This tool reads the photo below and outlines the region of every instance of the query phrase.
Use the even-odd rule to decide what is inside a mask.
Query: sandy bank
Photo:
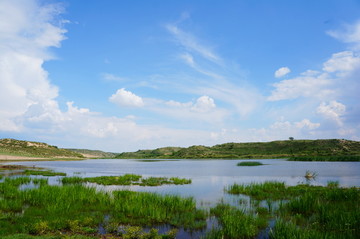
[[[47,158],[40,158],[28,157],[22,156],[6,155],[1,155],[0,153],[0,161],[13,161],[30,160],[43,160]]]

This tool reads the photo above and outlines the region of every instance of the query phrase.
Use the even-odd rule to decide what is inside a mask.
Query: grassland
[[[54,158],[67,159],[80,159],[85,158],[80,154],[69,150],[58,148],[59,147],[49,145],[45,143],[34,142],[26,141],[11,139],[0,139],[0,155],[6,155],[37,158],[43,158],[50,159]]]
[[[84,155],[84,157],[89,158],[95,158],[108,159],[113,158],[119,153],[106,152],[99,150],[80,149],[76,149],[70,148],[66,150],[68,150]]]
[[[201,146],[193,146],[186,148],[169,147],[152,150],[140,150],[136,152],[127,152],[117,155],[116,158],[136,158],[143,159],[170,158],[181,159],[185,158],[194,159],[215,158],[232,159],[278,158],[305,159],[311,159],[315,161],[319,159],[323,160],[326,159],[340,161],[360,161],[360,142],[347,140],[333,139],[327,139],[325,140],[291,140],[253,143],[229,143],[217,145],[211,147]]]

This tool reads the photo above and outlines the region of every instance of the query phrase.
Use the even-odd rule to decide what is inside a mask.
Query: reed
[[[35,185],[38,185],[43,186],[48,184],[48,178],[33,178],[32,181]]]
[[[76,177],[66,177],[62,178],[62,184],[69,184],[89,182],[98,184],[103,185],[130,185],[151,186],[160,186],[166,184],[173,184],[177,185],[188,184],[192,183],[191,179],[185,179],[174,177],[169,178],[163,177],[155,177],[143,178],[139,175],[130,174],[126,174],[122,176],[111,176],[91,177],[83,178],[75,176]]]
[[[301,238],[357,238],[360,232],[360,190],[357,188],[322,187],[317,190],[310,190],[282,205],[279,211],[282,217],[292,221],[292,224],[283,224],[279,221],[279,228],[274,230],[275,235],[279,232],[289,236],[296,232],[298,234],[302,234]],[[310,237],[306,236],[311,235]]]
[[[251,215],[247,214],[242,210],[236,208],[226,204],[218,204],[216,207],[211,209],[210,212],[213,215],[217,217],[220,223],[220,227],[214,230],[214,228],[203,237],[207,239],[214,238],[254,238],[259,232],[260,228],[264,227],[264,222],[261,218]]]
[[[226,192],[230,193],[231,194],[242,194],[250,196],[255,199],[259,200],[284,198],[288,196],[288,191],[285,185],[286,184],[282,182],[269,181],[262,183],[252,183],[248,185],[244,184],[234,184],[227,187]]]
[[[167,195],[163,196],[153,193],[148,193],[125,191],[114,191],[114,196],[115,204],[113,209],[114,219],[123,224],[140,225],[146,225],[150,221],[155,224],[169,224],[178,227],[182,227],[190,229],[195,229],[205,227],[206,212],[202,210],[197,209],[195,201],[193,198],[184,198],[172,195]],[[127,216],[131,214],[131,217]]]
[[[101,223],[105,227],[111,223],[117,225],[152,226],[166,224],[193,230],[206,227],[207,212],[197,209],[194,198],[183,198],[178,196],[164,195],[126,191],[117,191],[109,193],[79,184],[65,184],[61,186],[55,186],[47,185],[47,180],[42,178],[17,177],[19,178],[6,178],[0,185],[0,229],[0,237],[22,233],[36,235],[56,234],[65,232],[70,234],[93,235],[98,233],[98,227]],[[23,190],[18,187],[31,181],[35,184],[39,184],[42,186]],[[165,238],[173,238],[167,234],[161,236]]]
[[[66,173],[59,172],[55,172],[50,170],[34,170],[26,169],[24,172],[25,175],[33,175],[50,176],[66,176]]]

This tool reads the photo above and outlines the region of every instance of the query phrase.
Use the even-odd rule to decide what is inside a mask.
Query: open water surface
[[[340,186],[348,187],[355,186],[360,187],[360,162],[309,162],[287,161],[283,159],[269,159],[255,160],[266,164],[261,166],[243,167],[236,166],[238,162],[250,160],[161,160],[155,161],[120,159],[99,159],[97,160],[69,161],[43,161],[13,162],[8,164],[18,164],[28,166],[42,167],[65,173],[69,176],[91,177],[100,176],[110,176],[128,174],[138,174],[144,177],[154,176],[159,177],[176,177],[192,179],[192,183],[187,185],[166,185],[155,187],[129,186],[106,186],[107,190],[116,189],[127,189],[137,191],[142,191],[155,192],[165,194],[175,194],[183,196],[191,196],[195,198],[199,206],[207,207],[213,206],[220,201],[223,200],[229,203],[233,200],[237,200],[238,196],[229,195],[224,192],[224,188],[235,183],[246,183],[270,181],[279,181],[284,182],[288,185],[295,185],[301,183],[310,183],[316,185],[326,185],[328,181],[338,181]],[[304,176],[307,170],[318,173],[316,179],[308,182]],[[55,177],[52,182],[50,177],[49,182],[56,184]]]

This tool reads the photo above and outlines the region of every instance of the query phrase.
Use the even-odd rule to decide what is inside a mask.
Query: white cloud
[[[342,29],[344,30],[336,31],[332,30],[327,32],[329,35],[343,42],[348,43],[352,45],[354,50],[360,50],[360,20],[352,24],[348,24]]]
[[[321,103],[317,109],[317,113],[318,113],[324,116],[324,117],[333,121],[339,126],[342,126],[343,124],[341,117],[343,116],[346,111],[346,106],[343,104],[339,102],[335,101],[330,101],[329,103],[323,102]]]
[[[349,51],[343,51],[345,52],[341,52],[333,54],[331,58],[327,61],[325,62],[323,66],[323,70],[327,72],[332,72],[349,73],[360,67],[360,57],[355,55],[353,52]]]
[[[194,68],[196,65],[192,55],[188,53],[183,53],[185,54],[181,54],[180,57],[182,59],[186,62],[185,63]]]
[[[27,112],[34,117],[29,112],[34,110],[38,105],[42,108],[51,108],[54,104],[54,100],[58,95],[58,88],[49,82],[47,73],[42,66],[45,61],[51,59],[51,55],[48,50],[51,47],[59,47],[61,41],[65,39],[64,33],[67,31],[62,27],[63,21],[59,20],[56,25],[56,17],[61,13],[61,9],[60,5],[38,5],[38,1],[32,0],[15,0],[13,1],[1,1],[0,4],[0,103],[0,125],[7,125],[9,130],[18,130],[22,127],[16,120]]]
[[[212,125],[216,125],[222,122],[226,116],[227,117],[229,112],[226,110],[217,108],[214,99],[208,96],[204,95],[194,101],[186,102],[180,102],[172,100],[164,102],[157,100],[153,100],[154,104],[150,107],[147,108],[150,110],[156,112],[160,114],[169,116],[175,119],[180,121],[187,120],[191,120],[192,124],[205,123],[205,122]]]
[[[194,105],[191,109],[191,110],[202,113],[208,112],[215,108],[216,108],[216,106],[213,99],[207,96],[203,96],[199,97]]]
[[[136,95],[129,91],[127,91],[123,88],[118,90],[117,91],[117,92],[110,97],[109,100],[111,102],[116,104],[120,106],[133,107],[140,107],[144,106],[144,102],[142,98]]]
[[[331,83],[332,85],[331,79],[328,74],[324,73],[317,76],[304,75],[291,79],[287,80],[283,80],[272,85],[276,88],[272,92],[268,99],[270,101],[275,101],[282,100],[293,99],[301,97],[308,97],[323,98],[329,95],[333,94],[334,90],[331,87]]]
[[[113,74],[107,73],[103,73],[102,76],[103,79],[107,81],[117,81],[121,82],[126,81],[126,79],[122,77],[117,76]]]
[[[198,72],[207,76],[209,76],[215,79],[223,79],[224,77],[211,71],[206,70],[202,69],[198,64],[197,65],[192,55],[188,53],[183,53],[185,54],[181,54],[180,57],[185,63]]]
[[[166,24],[166,29],[172,34],[179,43],[179,44],[183,46],[186,50],[195,52],[199,54],[203,57],[215,63],[217,63],[221,62],[221,61],[220,57],[215,54],[210,48],[199,43],[199,40],[197,39],[192,35],[188,33],[183,31],[175,25],[169,24],[167,26]]]
[[[274,75],[276,78],[280,78],[286,75],[292,71],[287,67],[282,67],[280,68],[276,71]]]
[[[310,120],[306,119],[301,120],[303,121],[297,122],[294,123],[295,127],[299,128],[300,129],[304,129],[306,128],[310,130],[313,130],[320,127],[320,123],[312,123]]]

